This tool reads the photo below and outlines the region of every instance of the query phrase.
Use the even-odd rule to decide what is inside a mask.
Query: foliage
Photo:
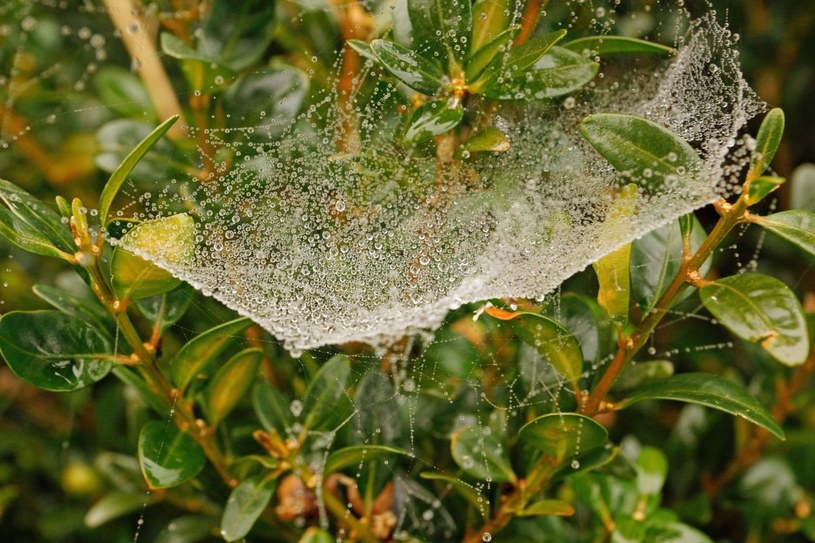
[[[56,261],[79,279],[64,284],[37,284],[33,292],[53,309],[7,311],[0,318],[0,352],[13,375],[36,388],[73,393],[62,401],[34,392],[2,408],[40,413],[38,402],[65,401],[97,420],[77,431],[83,447],[67,461],[56,460],[51,436],[4,423],[0,470],[0,523],[18,539],[102,540],[105,529],[126,541],[142,531],[154,541],[477,541],[707,541],[747,534],[755,540],[815,540],[811,373],[815,370],[812,338],[815,314],[800,301],[812,288],[780,273],[736,270],[716,256],[742,228],[753,224],[774,235],[772,250],[811,260],[815,253],[815,209],[767,212],[767,203],[786,181],[768,169],[782,142],[785,114],[772,108],[757,130],[755,150],[736,196],[715,203],[716,218],[685,216],[606,256],[565,284],[555,304],[493,299],[473,322],[474,306],[455,310],[429,347],[407,340],[382,354],[356,344],[306,352],[295,360],[249,320],[216,305],[131,249],[160,247],[165,263],[195,251],[193,219],[184,213],[145,223],[110,212],[129,179],[168,191],[167,179],[186,174],[206,185],[213,171],[238,159],[229,143],[207,140],[204,129],[252,123],[273,138],[319,95],[310,86],[342,89],[349,76],[330,79],[338,50],[349,65],[367,61],[401,90],[401,144],[449,166],[478,153],[505,153],[513,144],[488,113],[491,102],[548,101],[591,85],[605,56],[674,54],[673,48],[630,36],[572,37],[564,30],[534,33],[539,4],[519,19],[509,0],[408,0],[403,29],[377,29],[360,4],[316,10],[286,2],[285,10],[299,10],[291,26],[269,2],[214,1],[196,5],[196,16],[164,17],[159,42],[177,86],[191,91],[183,110],[154,127],[160,113],[132,107],[150,97],[150,82],[113,68],[96,75],[96,99],[110,104],[109,117],[98,130],[97,166],[109,174],[104,186],[51,206],[12,182],[0,180],[0,233],[23,254]],[[666,127],[635,116],[609,112],[583,118],[580,133],[628,184],[615,197],[623,214],[632,194],[701,169],[694,146]],[[61,488],[73,501],[47,511],[43,522],[22,513],[31,490],[12,478],[15,467],[53,479],[61,466]],[[667,316],[702,306],[706,324],[670,323],[681,330],[662,333]],[[689,347],[693,335],[729,346],[720,357]],[[194,151],[172,133],[177,122],[201,137]],[[129,240],[128,248],[109,244],[112,233]],[[800,202],[811,201],[811,189],[795,187]],[[548,395],[515,402],[542,386]],[[355,126],[347,126],[342,142],[353,141]],[[44,444],[50,452],[39,458],[32,452]],[[377,80],[361,92],[377,92]],[[228,137],[252,138],[238,130]],[[53,283],[44,271],[36,280]]]

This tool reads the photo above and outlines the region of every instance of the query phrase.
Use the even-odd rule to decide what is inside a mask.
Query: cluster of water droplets
[[[195,259],[167,265],[171,272],[267,328],[293,352],[329,344],[359,341],[384,345],[411,333],[436,328],[449,310],[466,303],[502,297],[541,298],[574,273],[619,246],[732,190],[746,154],[746,141],[738,137],[741,127],[763,107],[740,75],[734,36],[711,15],[690,23],[676,58],[657,64],[622,63],[622,76],[597,80],[589,89],[563,100],[507,106],[499,109],[492,121],[512,142],[508,153],[483,153],[444,165],[400,142],[399,128],[385,113],[397,91],[392,87],[367,102],[351,100],[351,115],[361,126],[359,143],[344,148],[338,142],[349,111],[337,112],[330,96],[304,113],[277,138],[258,141],[258,131],[247,125],[253,142],[240,149],[240,159],[205,183],[190,183],[190,189],[174,199],[143,198],[149,211],[143,218],[154,218],[187,208],[197,222]],[[672,129],[694,144],[705,162],[702,170],[648,184],[653,172],[645,168],[632,215],[620,220],[613,203],[624,181],[580,136],[579,120],[596,111],[640,115]],[[224,135],[212,130],[206,136],[214,140]]]

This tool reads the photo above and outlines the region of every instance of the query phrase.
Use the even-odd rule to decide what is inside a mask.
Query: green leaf
[[[269,503],[274,493],[276,481],[267,481],[251,479],[242,483],[232,491],[224,509],[221,521],[221,535],[225,540],[230,542],[240,540],[246,536]]]
[[[215,327],[197,336],[188,342],[177,352],[172,361],[170,367],[173,380],[179,390],[183,393],[193,379],[197,378],[201,374],[209,371],[217,358],[227,347],[236,335],[240,334],[243,330],[252,324],[251,320],[244,318],[238,318]]]
[[[664,453],[660,450],[654,447],[646,447],[641,448],[635,464],[637,475],[637,484],[640,495],[659,495],[665,482],[668,471],[668,461]]]
[[[110,521],[120,517],[140,510],[151,504],[153,500],[151,496],[141,492],[136,494],[120,491],[112,491],[101,498],[93,504],[87,512],[84,518],[85,525],[89,528],[94,529],[105,524]]]
[[[589,417],[573,413],[555,413],[541,416],[524,425],[519,431],[520,438],[552,460],[554,465],[562,464],[566,459],[573,459],[605,444],[608,438],[608,433],[604,427]]]
[[[86,297],[62,289],[45,285],[35,285],[32,290],[39,297],[66,315],[81,319],[97,325],[101,331],[113,327],[113,320],[108,312],[88,289]]]
[[[536,501],[516,514],[521,517],[538,516],[550,515],[559,516],[572,516],[575,512],[574,506],[562,500],[552,499]]]
[[[669,285],[680,271],[683,255],[683,238],[679,222],[674,221],[652,231],[632,243],[630,274],[632,293],[643,314],[650,312],[662,296]],[[692,252],[696,251],[706,238],[705,230],[694,216],[690,215],[692,227],[690,234]],[[705,276],[711,265],[711,258],[700,267],[700,275]],[[675,303],[679,302],[692,292],[687,288]]]
[[[471,59],[474,52],[477,52],[504,32],[510,21],[511,10],[508,0],[476,0],[472,8],[472,36],[470,45]]]
[[[48,310],[29,312],[13,311],[0,317],[0,352],[12,371],[23,380],[39,388],[54,391],[74,391],[101,380],[111,370],[111,362],[102,359],[113,350],[108,337],[94,326],[82,320],[72,318],[57,311]]]
[[[165,293],[150,297],[134,300],[134,304],[145,318],[155,325],[158,324],[158,329],[163,332],[182,318],[189,308],[195,293],[194,289],[185,282],[177,287]]]
[[[249,391],[256,378],[264,354],[261,348],[250,348],[236,354],[225,363],[216,373],[210,382],[205,393],[205,404],[212,426],[217,426]]]
[[[511,48],[504,54],[496,58],[484,69],[482,74],[470,87],[472,92],[490,97],[488,89],[492,87],[500,87],[499,80],[507,81],[514,80],[526,75],[527,69],[534,65],[539,61],[560,41],[566,36],[566,30],[557,31],[533,37],[520,45]]]
[[[759,176],[751,181],[748,187],[747,204],[751,206],[763,200],[768,195],[778,189],[781,185],[785,183],[786,179],[784,178],[772,176]]]
[[[648,523],[644,541],[651,543],[713,543],[713,540],[697,529],[684,523],[673,521]]]
[[[373,461],[380,461],[383,457],[387,457],[393,455],[403,455],[408,456],[411,454],[402,449],[394,447],[381,445],[354,445],[333,451],[328,457],[324,466],[325,473],[331,473],[339,471],[349,467],[358,467],[365,463]]]
[[[143,476],[149,487],[154,489],[171,487],[179,485],[195,477],[203,468],[206,462],[206,458],[203,450],[188,433],[179,431],[172,423],[166,421],[150,421],[143,426],[139,435],[138,448],[138,456]]]
[[[790,184],[790,207],[793,209],[802,209],[810,211],[815,211],[815,165],[807,163],[799,166],[793,171]]]
[[[510,325],[521,340],[535,348],[542,357],[554,367],[557,371],[574,385],[578,380],[583,370],[583,360],[581,348],[576,339],[569,331],[551,319],[535,313],[523,312],[513,313],[493,307],[487,307],[486,313],[495,318],[506,321],[510,321]]]
[[[261,60],[274,37],[275,21],[275,2],[267,0],[244,0],[236,4],[231,0],[214,0],[202,27],[200,37],[197,42],[197,48],[206,58],[217,59],[217,63],[236,71],[241,71]]]
[[[673,56],[678,53],[675,48],[641,39],[619,36],[591,36],[565,42],[562,47],[584,55],[588,52],[588,56],[605,56],[621,54],[654,54],[664,56]]]
[[[223,109],[229,114],[228,125],[235,128],[253,126],[253,138],[267,140],[271,138],[279,137],[292,123],[299,113],[308,92],[309,80],[303,72],[292,66],[281,64],[276,64],[259,72],[244,75],[228,88],[224,95]]]
[[[414,49],[418,50],[426,48],[431,55],[438,58],[446,66],[450,66],[451,73],[456,65],[461,66],[468,50],[472,23],[472,8],[470,0],[408,0],[408,12],[412,27]]]
[[[444,99],[428,101],[414,112],[405,135],[405,140],[414,143],[419,143],[427,140],[435,136],[443,134],[459,125],[463,118],[463,106],[458,98]]]
[[[654,187],[679,183],[684,179],[700,174],[703,167],[703,162],[695,150],[686,142],[670,130],[649,120],[635,116],[619,114],[595,114],[587,117],[581,122],[580,131],[584,138],[627,179],[647,187]]]
[[[178,119],[178,115],[174,115],[166,120],[157,127],[149,134],[130,152],[113,172],[104,187],[100,196],[98,205],[99,217],[99,222],[104,225],[107,221],[108,213],[113,200],[126,179],[135,166],[150,149],[169,129]]]
[[[489,511],[489,504],[478,489],[474,486],[466,483],[460,478],[433,472],[422,472],[419,476],[423,479],[440,481],[446,483],[454,491],[461,496],[480,513],[483,518],[487,518]]]
[[[192,217],[185,213],[174,215],[137,224],[118,241],[119,245],[114,250],[110,265],[111,287],[119,299],[135,299],[155,296],[176,288],[182,282],[160,266],[167,266],[188,264],[193,260],[195,227]],[[143,259],[138,253],[146,255],[151,261]]]
[[[252,397],[255,413],[262,426],[268,431],[275,430],[281,435],[286,435],[287,429],[291,425],[292,415],[290,404],[277,389],[272,387],[264,381],[258,383],[254,388]]]
[[[472,132],[466,141],[460,145],[459,156],[463,151],[474,152],[503,152],[508,151],[510,147],[510,143],[506,136],[500,131],[493,127],[487,127]]]
[[[783,111],[779,108],[774,108],[768,112],[761,124],[756,139],[756,145],[753,153],[749,170],[746,179],[751,180],[763,174],[771,163],[774,157],[782,139],[785,126],[785,116]]]
[[[811,255],[815,255],[815,212],[796,210],[789,210],[767,216],[752,216],[751,221],[796,245]]]
[[[535,64],[533,68],[523,74],[503,82],[495,81],[488,84],[481,92],[485,97],[497,100],[540,100],[556,98],[573,92],[583,87],[592,81],[599,71],[598,64],[568,50],[558,47],[553,47],[551,51]]]
[[[27,251],[40,255],[64,258],[68,254],[72,255],[76,248],[69,228],[59,214],[24,190],[5,180],[0,179],[0,199],[8,208],[0,207],[0,233],[14,244]]]
[[[486,434],[480,426],[468,426],[451,435],[451,453],[457,465],[467,474],[477,479],[490,482],[516,482],[517,478],[510,463],[508,445],[495,432]]]
[[[477,49],[473,49],[474,52],[467,58],[465,65],[465,81],[469,82],[475,81],[490,64],[494,60],[496,56],[506,48],[508,43],[517,35],[520,29],[520,25],[515,25],[499,33],[492,39]],[[491,3],[495,3],[491,0],[487,0],[481,4]]]
[[[629,269],[631,244],[629,243],[602,257],[592,265],[599,283],[598,302],[606,311],[613,320],[624,325],[628,322],[630,293],[630,278]]]
[[[707,309],[724,325],[732,332],[741,338],[754,343],[758,343],[778,361],[789,366],[796,366],[804,363],[809,353],[809,340],[803,311],[799,302],[794,293],[780,280],[762,274],[750,273],[723,278],[707,284],[700,289],[700,298]]]
[[[388,72],[408,86],[421,93],[431,96],[436,95],[446,83],[447,77],[438,63],[396,43],[380,39],[371,41],[371,49]]]
[[[145,120],[145,114],[150,121],[155,120],[155,114],[150,97],[138,76],[130,70],[115,66],[108,66],[97,73],[94,78],[94,83],[99,101],[123,117]]]
[[[547,316],[558,322],[572,333],[580,346],[584,361],[599,361],[608,355],[616,346],[616,333],[613,323],[607,313],[594,299],[582,294],[568,293],[562,295],[557,305],[550,308],[547,312]]]
[[[423,358],[436,366],[448,375],[464,379],[469,377],[480,368],[482,362],[479,352],[467,338],[457,333],[447,329],[440,329],[433,341],[424,352]]]
[[[307,430],[328,431],[335,429],[353,413],[354,408],[353,403],[347,392],[351,370],[350,361],[346,355],[335,355],[322,366],[309,385],[303,399],[303,412],[306,416],[302,426]]]
[[[347,40],[346,44],[359,54],[362,58],[372,60],[378,63],[378,58],[372,49],[369,42],[362,40],[351,39],[353,40]]]
[[[336,543],[336,538],[327,532],[316,527],[312,526],[305,531],[297,543]]]
[[[172,520],[156,537],[153,543],[198,543],[202,541],[206,541],[217,527],[215,520],[209,516],[201,515],[187,515]]]
[[[622,372],[613,385],[611,390],[615,392],[626,391],[634,389],[649,382],[667,379],[674,374],[674,367],[672,362],[665,360],[655,360],[653,361],[637,362],[631,365]]]
[[[705,406],[735,415],[764,428],[780,439],[784,440],[784,432],[774,420],[768,410],[762,405],[741,386],[723,377],[704,373],[683,373],[664,380],[646,384],[631,392],[630,395],[617,404],[617,409],[623,409],[640,401],[659,399],[680,401]]]

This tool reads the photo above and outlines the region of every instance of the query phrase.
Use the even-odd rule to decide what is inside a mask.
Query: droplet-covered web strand
[[[653,63],[639,73],[634,63],[623,78],[599,78],[590,88],[563,100],[511,104],[499,110],[493,122],[512,142],[506,153],[482,153],[455,163],[440,174],[436,163],[401,142],[399,127],[387,117],[395,87],[374,101],[356,104],[354,112],[361,128],[361,143],[356,149],[339,152],[333,135],[339,132],[340,114],[332,109],[333,96],[309,110],[279,136],[259,139],[264,131],[281,133],[280,127],[245,127],[255,143],[242,145],[239,162],[212,182],[189,181],[189,190],[176,198],[143,196],[150,219],[188,209],[195,221],[195,255],[187,261],[162,261],[158,254],[146,254],[178,276],[264,326],[293,351],[358,340],[381,346],[410,333],[439,326],[447,311],[466,303],[501,297],[543,297],[565,279],[617,247],[730,191],[747,152],[738,131],[764,107],[741,77],[733,37],[710,16],[692,23],[676,57],[664,61],[655,74]],[[585,115],[602,112],[636,114],[671,129],[693,144],[704,160],[701,169],[663,178],[642,171],[630,217],[614,213],[614,202],[626,181],[582,139],[577,129]],[[223,136],[215,130],[205,136],[212,141]]]

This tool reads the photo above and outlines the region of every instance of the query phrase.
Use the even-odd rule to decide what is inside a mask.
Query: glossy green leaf
[[[305,531],[297,543],[336,543],[336,538],[327,532],[316,527],[312,526]]]
[[[614,446],[609,441],[603,446],[597,447],[577,455],[570,462],[561,464],[552,475],[551,480],[554,481],[583,472],[594,470],[602,467],[613,461],[619,453],[619,448]]]
[[[422,479],[440,481],[447,484],[454,491],[461,496],[480,513],[482,517],[487,518],[489,511],[489,504],[476,487],[465,482],[460,478],[454,477],[440,473],[432,472],[423,472],[419,474]]]
[[[282,395],[279,390],[262,381],[255,386],[252,396],[253,406],[257,417],[263,427],[268,431],[275,430],[281,435],[286,435],[287,428],[291,426],[292,414],[289,403]]]
[[[635,116],[619,114],[595,114],[587,117],[581,122],[580,131],[584,138],[625,177],[636,183],[646,186],[659,186],[680,183],[688,176],[692,177],[701,173],[703,163],[696,151],[686,142],[670,130],[649,120]]]
[[[203,450],[188,433],[182,432],[173,424],[167,421],[150,421],[143,426],[140,432],[138,444],[138,456],[143,476],[150,488],[166,488],[179,485],[195,477],[203,468],[206,462],[206,458]]]
[[[772,176],[759,176],[750,182],[748,189],[747,203],[751,206],[763,200],[768,195],[777,190],[781,185],[785,183],[786,179],[784,178]]]
[[[472,34],[470,46],[470,57],[472,58],[474,52],[477,52],[493,40],[506,29],[510,21],[511,12],[508,0],[476,0],[472,8]]]
[[[378,62],[378,58],[372,49],[369,42],[362,40],[351,39],[353,40],[347,40],[346,44],[359,54],[362,58],[372,60]]]
[[[101,103],[105,104],[121,116],[131,118],[145,120],[147,114],[147,120],[154,121],[155,115],[150,97],[138,76],[130,70],[114,66],[109,66],[100,70],[94,77],[94,85]]]
[[[763,174],[771,163],[774,157],[782,139],[785,126],[785,116],[783,111],[779,108],[774,108],[768,112],[763,120],[758,132],[756,139],[756,143],[747,177],[748,181]]]
[[[0,206],[0,234],[22,249],[37,254],[48,256],[65,257],[64,253],[72,255],[76,248],[69,228],[60,215],[48,206],[17,186],[0,178],[0,199],[6,207]]]
[[[508,446],[496,432],[486,434],[480,426],[468,426],[451,435],[451,453],[457,465],[467,474],[477,479],[490,482],[516,482],[517,478],[510,463]]]
[[[573,459],[605,444],[608,438],[608,433],[604,427],[589,417],[573,413],[557,413],[540,416],[525,425],[518,431],[521,439],[551,459],[556,466],[568,459]]]
[[[484,69],[482,74],[471,86],[472,92],[481,94],[493,98],[491,88],[498,88],[502,85],[499,81],[511,81],[526,75],[527,70],[539,61],[560,41],[564,38],[567,32],[563,30],[553,32],[536,36],[517,46],[510,48],[505,54],[498,56]]]
[[[509,43],[519,32],[521,26],[515,25],[495,35],[495,37],[477,49],[473,49],[474,52],[467,58],[465,65],[465,81],[469,82],[475,81],[490,64],[495,59],[497,55],[506,49]],[[485,0],[482,4],[497,3],[492,0]]]
[[[69,317],[61,312],[48,310],[31,312],[13,311],[0,317],[0,352],[12,371],[23,380],[39,388],[54,391],[73,391],[94,383],[105,377],[111,368],[111,362],[103,360],[113,349],[107,335],[85,321]]]
[[[352,414],[354,409],[353,403],[346,390],[348,388],[351,371],[350,361],[346,355],[335,355],[321,367],[309,385],[303,399],[303,408],[304,418],[303,427],[308,430],[326,431],[336,428]]]
[[[59,288],[46,285],[35,285],[32,290],[40,298],[67,315],[81,319],[97,325],[100,331],[112,328],[113,321],[109,313],[88,289],[86,297]]]
[[[84,522],[87,527],[93,529],[97,528],[119,517],[144,509],[146,505],[150,505],[153,501],[151,497],[143,492],[134,493],[119,491],[113,491],[98,499],[88,510],[84,518]]]
[[[405,140],[414,143],[419,143],[445,133],[459,125],[463,118],[463,106],[458,99],[446,99],[442,99],[429,101],[416,110],[412,116],[410,124],[405,134]]]
[[[598,302],[606,311],[613,320],[624,325],[628,322],[630,294],[631,287],[629,270],[631,247],[629,243],[604,256],[592,265],[599,283]]]
[[[585,295],[573,293],[567,293],[561,296],[558,304],[552,306],[547,312],[547,316],[551,318],[563,326],[573,334],[580,346],[584,361],[598,361],[610,354],[616,347],[616,333],[614,325],[606,311],[599,305],[595,299]]]
[[[482,362],[480,354],[474,345],[465,337],[449,330],[441,329],[436,335],[435,339],[427,348],[424,353],[423,358],[438,367],[447,374],[463,379],[470,377],[480,368]]]
[[[196,292],[189,284],[183,283],[177,287],[165,293],[150,297],[134,300],[134,304],[146,319],[154,325],[158,324],[158,329],[162,332],[180,320],[188,310]]]
[[[793,243],[811,255],[815,255],[815,212],[796,210],[790,210],[773,214],[765,217],[759,216],[753,216],[751,220],[765,229]]]
[[[447,77],[438,63],[396,43],[380,39],[371,41],[371,49],[388,72],[408,86],[421,93],[431,96],[436,95],[446,83]]]
[[[761,404],[743,387],[723,377],[704,373],[683,373],[664,380],[646,384],[631,392],[627,397],[616,405],[619,410],[641,401],[659,399],[681,401],[705,406],[735,415],[764,428],[780,439],[784,439],[784,432],[774,420],[766,407]]]
[[[459,154],[464,151],[473,152],[503,152],[508,151],[510,147],[510,143],[506,136],[499,130],[493,127],[487,127],[474,132],[461,144]]]
[[[617,392],[631,390],[650,382],[667,379],[674,374],[674,366],[672,362],[665,360],[652,360],[654,361],[637,362],[631,365],[623,371],[617,379],[612,387],[612,391]]]
[[[645,40],[621,36],[590,36],[569,41],[561,46],[577,53],[584,54],[588,52],[588,56],[598,55],[603,56],[622,54],[653,54],[663,56],[674,56],[678,52],[675,48]]]
[[[574,336],[566,329],[551,319],[535,313],[521,312],[513,313],[489,306],[486,311],[489,315],[500,320],[509,321],[512,328],[521,340],[534,347],[543,358],[548,362],[562,375],[573,384],[577,382],[583,370],[583,360],[581,348]]]
[[[390,446],[380,445],[353,445],[331,452],[326,461],[324,468],[325,473],[331,473],[339,471],[349,467],[356,468],[367,462],[376,461],[381,461],[382,457],[387,457],[393,455],[402,455],[409,456],[410,453],[402,449]]]
[[[643,314],[650,312],[662,296],[669,285],[680,271],[683,254],[683,238],[679,223],[675,221],[667,224],[650,232],[632,243],[630,274],[632,293]],[[695,217],[690,215],[692,227],[690,234],[691,252],[695,252],[706,238],[705,230]],[[708,259],[700,268],[700,275],[705,276],[710,268],[712,259]],[[676,299],[676,304],[690,294],[691,290],[687,289]]]
[[[766,275],[750,273],[723,278],[707,284],[700,289],[700,297],[704,305],[714,316],[720,322],[736,335],[747,341],[757,343],[781,363],[790,366],[796,366],[804,363],[809,353],[809,342],[804,315],[801,305],[793,292],[782,281]]]
[[[236,71],[241,71],[260,61],[273,39],[275,24],[275,2],[268,0],[244,0],[236,4],[231,0],[213,0],[196,45],[197,50],[204,56]]]
[[[592,81],[599,71],[598,64],[568,50],[558,47],[553,47],[551,51],[535,64],[533,68],[523,74],[502,82],[496,81],[487,84],[481,93],[488,98],[499,100],[541,100],[555,98],[569,94],[583,87]]]
[[[212,425],[216,427],[250,390],[258,375],[259,367],[264,355],[263,350],[259,348],[250,348],[236,354],[225,363],[215,374],[208,385],[205,394],[205,407]]]
[[[183,265],[193,261],[195,228],[192,217],[185,213],[175,215],[141,223],[129,230],[119,241],[122,245],[115,247],[110,265],[111,286],[119,299],[135,299],[155,296],[174,289],[181,281],[160,266]],[[147,254],[152,261],[144,259],[136,253]]]
[[[294,66],[275,64],[258,72],[244,75],[231,85],[224,94],[224,110],[229,114],[228,125],[237,128],[250,126],[254,128],[252,134],[254,138],[266,141],[270,138],[279,137],[292,123],[299,113],[306,97],[309,86],[308,76]]]
[[[635,464],[635,468],[637,472],[637,484],[640,495],[659,495],[667,477],[668,469],[668,461],[664,453],[660,450],[654,447],[646,447],[641,448]]]
[[[444,66],[461,66],[468,49],[472,24],[472,6],[470,0],[408,0],[408,12],[412,27],[414,49],[429,53],[440,60]]]
[[[174,383],[183,392],[191,382],[201,374],[209,372],[217,357],[226,349],[233,339],[252,323],[248,318],[238,318],[215,327],[197,336],[185,344],[175,355],[170,366]]]
[[[153,543],[199,543],[206,540],[217,528],[217,524],[213,518],[203,515],[186,515],[174,519],[157,535]]]
[[[227,501],[221,520],[221,536],[229,542],[241,540],[248,534],[263,511],[268,505],[274,493],[276,481],[267,481],[251,479],[243,482],[232,491]]]
[[[649,543],[713,543],[713,540],[709,538],[706,534],[693,527],[683,523],[675,521],[671,521],[663,522],[657,522],[649,523],[644,538]]]
[[[99,199],[98,208],[99,222],[104,225],[107,221],[108,213],[113,200],[130,173],[136,165],[150,149],[169,129],[178,119],[178,115],[174,115],[162,123],[151,132],[134,148],[130,152],[113,172],[109,178],[103,189]]]
[[[538,516],[550,515],[559,516],[572,516],[575,512],[574,506],[562,500],[552,499],[536,501],[516,514],[521,517]]]

